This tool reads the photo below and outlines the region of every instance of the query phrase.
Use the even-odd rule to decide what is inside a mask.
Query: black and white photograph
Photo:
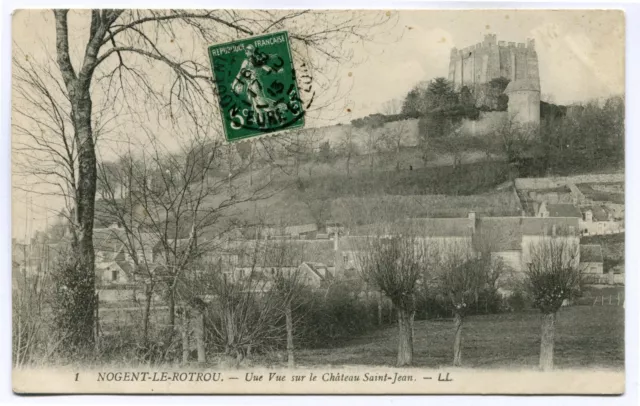
[[[625,392],[625,15],[621,10],[492,10],[24,9],[13,13],[11,47],[11,338],[12,388],[18,394],[620,394]]]

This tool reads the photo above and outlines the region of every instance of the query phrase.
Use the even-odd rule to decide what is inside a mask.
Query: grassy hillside
[[[273,189],[280,191],[265,199],[241,204],[235,208],[237,217],[248,220],[280,224],[320,223],[331,220],[347,223],[358,223],[385,218],[390,215],[406,217],[466,217],[470,211],[491,216],[520,215],[521,209],[519,201],[511,190],[496,190],[497,186],[508,180],[508,166],[500,162],[478,162],[461,166],[454,170],[451,166],[437,166],[412,170],[368,171],[363,169],[349,176],[329,165],[302,166],[297,177],[289,170],[274,171]]]

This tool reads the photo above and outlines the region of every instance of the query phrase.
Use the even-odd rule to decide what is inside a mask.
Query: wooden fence
[[[592,306],[624,306],[624,295],[618,292],[616,295],[610,294],[611,295],[606,295],[594,296]]]

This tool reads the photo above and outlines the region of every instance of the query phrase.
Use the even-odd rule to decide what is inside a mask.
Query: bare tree
[[[294,329],[297,322],[294,315],[297,306],[301,301],[305,281],[299,267],[302,261],[302,252],[287,241],[267,242],[255,240],[251,242],[232,242],[222,247],[214,261],[205,261],[202,272],[197,273],[189,272],[184,279],[183,288],[192,303],[195,297],[202,300],[208,297],[206,314],[208,327],[213,346],[220,347],[226,357],[234,358],[234,363],[239,364],[254,352],[266,352],[275,350],[284,342],[286,347],[289,366],[294,366]]]
[[[389,20],[390,16],[381,13],[362,16],[352,12],[335,12],[300,10],[291,11],[167,10],[95,10],[78,12],[89,27],[89,35],[77,60],[70,43],[74,28],[68,24],[69,9],[53,10],[55,25],[55,57],[43,62],[50,74],[44,83],[15,81],[17,87],[26,86],[39,93],[44,103],[32,103],[37,112],[22,114],[23,118],[38,127],[43,117],[65,125],[63,129],[65,153],[59,159],[68,160],[70,145],[74,144],[73,161],[64,164],[73,166],[73,178],[63,172],[67,183],[73,185],[72,191],[64,191],[72,198],[75,231],[74,248],[84,283],[78,286],[77,301],[86,314],[80,325],[86,327],[79,333],[89,346],[93,343],[94,286],[95,282],[94,267],[93,230],[97,174],[96,147],[95,106],[111,106],[116,116],[120,109],[152,111],[175,125],[191,124],[192,128],[200,128],[203,120],[209,120],[215,105],[213,84],[205,50],[206,45],[275,30],[289,29],[295,55],[311,72],[330,71],[328,67],[349,57],[345,44],[353,40],[367,40],[371,29]],[[44,128],[33,137],[35,142],[51,150],[50,140],[53,136],[50,128]],[[153,69],[170,76],[169,85],[155,83],[150,74]],[[62,94],[62,103],[51,101],[47,94],[52,94],[52,89]],[[61,172],[56,171],[46,176],[60,177]],[[330,73],[324,91],[331,85]],[[203,52],[194,52],[193,44]],[[52,131],[59,131],[59,123]]]
[[[452,310],[454,320],[453,366],[462,366],[462,332],[464,317],[478,299],[479,292],[487,286],[488,269],[491,265],[489,257],[475,255],[469,244],[459,243],[451,243],[441,255],[441,265],[439,285],[442,293]]]
[[[453,162],[452,162],[454,170],[460,168],[463,162],[463,155],[465,151],[465,147],[463,138],[464,134],[463,135],[462,121],[455,123],[452,118],[447,118],[445,126],[445,136],[437,140],[443,144],[447,151],[451,153]]]
[[[542,326],[540,356],[540,368],[545,371],[551,370],[553,366],[553,358],[556,314],[565,300],[574,299],[579,293],[582,282],[582,274],[579,264],[579,243],[574,239],[563,237],[543,236],[540,240],[529,247],[529,262],[526,270],[525,287],[532,297],[534,306],[542,312]]]
[[[386,236],[382,234],[368,239],[359,254],[358,260],[360,275],[366,283],[376,287],[390,299],[397,313],[398,327],[398,345],[397,366],[404,366],[411,365],[413,361],[413,323],[415,312],[415,296],[419,280],[422,275],[428,255],[428,244],[413,237]]]
[[[14,366],[20,367],[37,362],[46,362],[53,353],[67,340],[68,336],[60,335],[51,336],[56,330],[51,328],[51,320],[50,306],[54,289],[52,270],[62,265],[50,260],[49,255],[50,245],[45,240],[45,244],[22,245],[22,261],[13,264],[12,297],[12,361]]]
[[[496,152],[502,153],[507,158],[508,162],[516,163],[523,158],[533,145],[534,138],[533,137],[534,133],[522,125],[517,123],[511,118],[507,118],[497,129],[493,134],[495,148]]]
[[[408,141],[408,135],[409,127],[406,120],[398,120],[387,124],[384,129],[381,142],[386,150],[392,153],[395,161],[395,166],[396,170],[399,170],[401,166],[401,149]],[[401,113],[402,105],[400,101],[396,100],[391,100],[384,104],[382,109],[382,113],[388,116],[393,115],[397,115]]]
[[[281,269],[285,269],[289,266],[289,270],[282,270],[276,273],[274,277],[272,290],[285,314],[287,359],[289,368],[295,367],[294,342],[294,319],[293,314],[294,306],[301,302],[304,285],[303,276],[299,267],[303,259],[303,252],[293,249],[291,245],[285,242],[281,242],[269,248],[266,255],[272,258],[270,262]]]
[[[351,162],[352,158],[358,154],[358,146],[355,140],[355,136],[354,131],[352,126],[343,126],[340,140],[338,141],[337,150],[339,154],[345,158],[345,162],[347,174],[349,178],[351,171]]]
[[[265,198],[273,193],[269,183],[256,184],[252,187],[247,184],[246,171],[251,163],[243,162],[230,163],[224,154],[228,151],[221,143],[201,138],[192,138],[183,145],[181,153],[171,153],[150,135],[149,142],[139,150],[145,151],[139,156],[124,155],[120,160],[118,171],[109,171],[104,165],[100,164],[100,196],[104,213],[117,221],[125,230],[122,242],[130,253],[138,273],[144,277],[146,299],[144,323],[146,340],[148,327],[151,298],[157,285],[160,280],[166,291],[169,308],[169,335],[174,333],[176,303],[180,298],[176,297],[177,287],[186,270],[191,269],[200,257],[217,249],[221,238],[236,227],[230,217],[234,207],[240,204]],[[153,240],[154,253],[139,249]],[[125,190],[125,199],[120,198],[118,191],[123,186]],[[238,182],[238,189],[228,186],[234,181]],[[157,275],[158,270],[162,270],[162,277]]]
[[[278,302],[270,292],[269,283],[264,277],[256,262],[240,268],[234,259],[224,259],[221,261],[205,266],[203,275],[198,281],[197,287],[211,296],[211,301],[207,308],[206,317],[212,347],[217,348],[237,366],[254,351],[274,351],[285,330],[276,321],[281,314]]]
[[[364,152],[367,156],[369,161],[369,170],[371,174],[374,169],[374,165],[376,156],[383,147],[384,145],[384,139],[379,129],[380,128],[373,123],[370,123],[364,126]]]

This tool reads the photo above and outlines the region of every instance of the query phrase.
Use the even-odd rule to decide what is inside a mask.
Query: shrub
[[[521,290],[516,290],[513,294],[505,299],[506,303],[506,308],[511,311],[516,312],[521,312],[532,308],[532,302],[526,293]]]
[[[377,304],[373,301],[368,302],[357,297],[358,289],[351,288],[347,282],[331,286],[327,291],[318,291],[310,292],[306,301],[299,306],[294,312],[300,321],[299,329],[297,335],[303,347],[313,348],[329,346],[337,342],[364,334],[377,326]]]
[[[451,316],[451,312],[447,308],[445,301],[441,297],[425,296],[419,296],[416,301],[416,313],[415,318],[418,320],[426,320],[446,318]]]

